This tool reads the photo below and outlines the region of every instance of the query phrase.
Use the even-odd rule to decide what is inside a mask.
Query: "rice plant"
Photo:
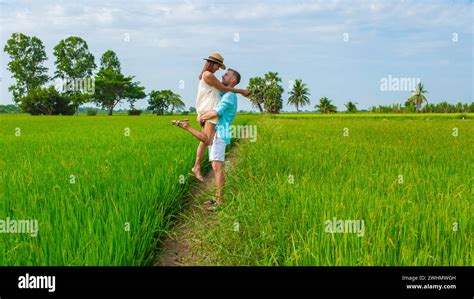
[[[238,159],[228,180],[227,205],[218,216],[219,225],[200,229],[198,236],[206,246],[210,265],[319,265],[330,266],[353,265],[473,265],[472,205],[474,200],[474,128],[472,121],[443,118],[428,120],[417,117],[411,119],[325,116],[277,117],[255,118],[258,129],[258,141],[243,143],[238,153]]]

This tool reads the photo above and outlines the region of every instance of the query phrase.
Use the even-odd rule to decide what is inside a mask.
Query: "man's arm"
[[[203,121],[216,117],[221,117],[224,112],[227,109],[232,105],[233,105],[232,99],[235,95],[230,93],[226,93],[218,104],[214,110],[211,110],[201,115],[200,120]]]
[[[203,121],[211,119],[218,116],[218,115],[217,111],[213,110],[211,110],[205,113],[200,116],[200,120]]]

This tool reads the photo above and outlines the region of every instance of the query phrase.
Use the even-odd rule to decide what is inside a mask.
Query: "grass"
[[[313,118],[324,118],[322,119],[331,118],[346,119],[350,118],[357,119],[422,119],[426,120],[441,119],[474,119],[474,113],[376,113],[358,112],[356,113],[336,113],[338,114],[331,113],[327,114],[315,113],[286,113],[278,114],[270,116],[271,118],[282,119],[290,119]]]
[[[194,155],[197,142],[169,123],[173,117],[142,116],[138,117],[123,116],[35,117],[23,115],[2,115],[0,126],[0,219],[35,220],[39,221],[39,234],[37,238],[26,234],[0,233],[0,265],[148,265],[154,257],[156,245],[168,229],[172,218],[181,207],[183,197],[189,187],[189,177],[181,184],[180,175],[186,176],[194,161]],[[15,137],[16,128],[21,128],[21,136]],[[128,127],[131,136],[124,135]]]
[[[326,266],[361,265],[473,265],[472,205],[474,200],[474,126],[473,120],[461,120],[439,117],[429,120],[416,116],[410,119],[392,118],[382,119],[363,117],[318,116],[293,118],[276,116],[253,119],[258,127],[257,143],[243,143],[238,152],[239,159],[233,166],[227,182],[227,206],[218,216],[220,225],[200,229],[196,235],[206,246],[206,251],[211,265],[322,265]],[[365,232],[362,238],[353,233],[326,233],[325,221],[334,219],[343,220],[364,220]],[[453,137],[453,128],[457,128],[460,135]],[[343,136],[344,128],[349,128],[349,136]]]
[[[474,199],[474,124],[472,119],[461,120],[452,115],[397,116],[295,115],[265,116],[245,115],[238,118],[238,124],[256,124],[258,131],[257,142],[242,142],[228,173],[226,207],[216,214],[218,225],[196,226],[195,236],[204,247],[210,265],[473,265],[472,206]],[[24,115],[1,115],[0,126],[0,218],[39,220],[39,235],[0,233],[0,265],[150,265],[175,216],[181,209],[190,184],[187,174],[193,163],[197,142],[185,132],[169,125],[172,116],[158,117],[152,115],[126,116],[33,117]],[[353,233],[326,233],[325,221],[333,219],[365,221],[363,237]],[[458,129],[458,137],[453,136],[453,127]],[[21,136],[14,136],[17,128],[21,129]],[[180,184],[180,174],[188,178]]]

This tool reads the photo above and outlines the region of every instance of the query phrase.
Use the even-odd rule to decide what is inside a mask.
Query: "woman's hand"
[[[239,89],[239,92],[237,92],[243,95],[243,96],[248,97],[251,95],[251,91],[243,89]]]

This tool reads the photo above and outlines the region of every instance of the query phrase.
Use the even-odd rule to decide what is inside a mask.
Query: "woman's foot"
[[[184,129],[186,129],[189,125],[189,121],[188,119],[185,119],[181,120],[172,120],[171,123],[173,125],[175,125]]]
[[[196,179],[202,182],[204,181],[204,177],[203,177],[201,172],[199,168],[193,167],[192,170],[193,175],[197,178]]]

